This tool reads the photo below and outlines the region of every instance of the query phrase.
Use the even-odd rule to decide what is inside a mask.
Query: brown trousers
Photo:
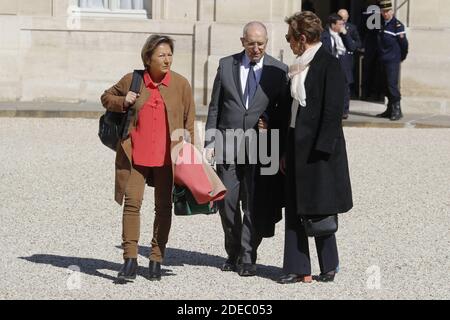
[[[145,186],[146,179],[150,174],[154,183],[155,215],[153,230],[153,238],[151,244],[151,253],[149,258],[153,261],[162,262],[166,246],[171,225],[172,211],[172,185],[173,183],[171,166],[159,167],[145,167],[133,165],[131,170],[131,174],[125,192],[125,199],[123,217],[122,247],[124,251],[123,255],[124,259],[129,258],[137,258],[138,252],[138,244],[140,232],[140,212]]]

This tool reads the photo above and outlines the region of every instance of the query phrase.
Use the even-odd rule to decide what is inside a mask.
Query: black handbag
[[[320,237],[330,235],[335,233],[338,229],[338,215],[330,215],[332,216],[316,217],[302,217],[302,223],[304,227],[306,235],[309,237]]]
[[[199,214],[205,214],[207,215],[216,213],[218,210],[217,202],[209,202],[205,204],[198,204],[189,189],[185,187],[181,186],[174,186],[172,197],[173,195],[174,214],[178,216],[187,216]]]
[[[127,138],[128,134],[128,130],[130,125],[131,117],[133,111],[131,107],[124,113],[120,112],[116,112],[106,111],[105,114],[100,117],[99,122],[99,126],[98,135],[102,143],[106,146],[115,151],[116,151],[117,145],[119,141]],[[133,75],[132,82],[129,90],[136,93],[139,93],[143,77],[143,70],[134,70]]]

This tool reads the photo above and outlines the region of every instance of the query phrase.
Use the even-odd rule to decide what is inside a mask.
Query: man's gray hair
[[[252,27],[256,26],[259,27],[264,30],[267,39],[268,35],[267,29],[266,27],[262,22],[256,21],[252,21],[248,23],[244,26],[243,32],[243,36],[244,38],[247,36],[248,30]]]

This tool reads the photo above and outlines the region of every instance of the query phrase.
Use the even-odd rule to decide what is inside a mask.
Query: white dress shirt
[[[247,82],[250,66],[250,60],[246,54],[244,54],[243,61],[241,62],[240,71],[240,78],[241,84],[242,94],[244,94]],[[257,64],[253,67],[255,74],[257,83],[259,84],[261,78],[263,67],[264,55]],[[248,97],[246,102],[245,100],[245,106],[247,110],[248,108]]]

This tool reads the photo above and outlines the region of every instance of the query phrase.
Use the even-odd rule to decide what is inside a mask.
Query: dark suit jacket
[[[257,122],[263,115],[267,117],[270,129],[279,129],[284,116],[290,107],[291,101],[289,90],[289,81],[287,76],[288,66],[266,54],[264,60],[262,75],[256,92],[247,111],[245,104],[241,87],[240,74],[240,67],[244,52],[226,57],[220,60],[214,84],[206,125],[206,130],[215,129],[224,134],[227,129],[241,129],[245,131],[249,129],[257,129]],[[283,179],[281,175],[265,176],[260,174],[262,164],[258,161],[254,171],[254,186],[250,186],[254,191],[253,203],[249,207],[252,213],[255,214],[254,225],[259,235],[263,237],[270,237],[274,235],[275,223],[281,219],[281,211],[283,195]],[[236,146],[233,141],[225,139],[223,145],[218,141],[219,137],[205,138],[205,147],[215,146],[216,159],[218,163],[226,160],[226,147],[227,143],[236,152]]]
[[[259,118],[264,116],[269,118],[269,123],[271,128],[279,128],[279,123],[283,109],[289,107],[289,84],[287,74],[288,67],[284,64],[270,56],[266,54],[264,58],[264,63],[261,78],[256,92],[247,111],[241,87],[240,74],[240,66],[244,53],[244,52],[220,59],[219,65],[212,92],[211,101],[209,107],[206,125],[206,130],[212,129],[216,129],[222,133],[224,138],[227,129],[242,129],[244,132],[250,129],[256,129]],[[218,137],[205,138],[205,146],[214,146],[216,149],[216,157],[217,161],[226,160],[226,144],[234,145],[233,141],[225,139],[222,147]],[[235,151],[233,159],[236,160],[237,153],[235,148],[232,149]],[[239,150],[239,156],[242,150]]]
[[[321,47],[312,61],[305,81],[306,97],[306,107],[300,107],[297,116],[295,129],[290,131],[290,135],[287,144],[288,161],[292,166],[288,165],[287,210],[294,210],[299,215],[330,215],[349,211],[353,205],[345,141],[342,126],[342,119],[344,96],[344,75],[337,59],[328,53],[325,48]]]
[[[355,44],[356,48],[355,50],[362,48],[362,42],[357,28],[354,24],[347,22],[346,24],[346,28],[348,33],[353,40]]]
[[[339,60],[342,68],[344,72],[347,83],[350,84],[354,82],[353,71],[353,60],[354,58],[353,54],[357,48],[356,43],[351,36],[349,32],[345,35],[341,34],[340,35],[347,50],[346,55],[340,56]],[[333,52],[331,35],[327,26],[321,36],[321,40],[325,49],[331,54]]]

